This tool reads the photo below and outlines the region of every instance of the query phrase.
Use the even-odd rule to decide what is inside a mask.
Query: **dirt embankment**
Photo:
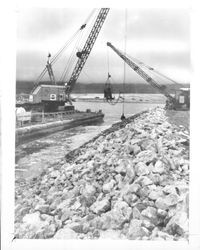
[[[165,110],[157,108],[132,119],[116,125],[85,145],[67,155],[65,164],[61,166],[52,166],[42,175],[34,179],[24,188],[19,186],[16,190],[16,206],[15,237],[20,238],[92,239],[104,238],[113,239],[170,240],[188,239],[188,193],[189,171],[189,132],[183,127],[179,127],[168,122]]]

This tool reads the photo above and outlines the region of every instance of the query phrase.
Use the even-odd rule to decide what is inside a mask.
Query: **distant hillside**
[[[74,90],[73,88],[73,93],[103,93],[105,83],[86,84],[76,83]],[[126,85],[125,83],[125,93],[150,93],[154,94],[155,93],[160,93],[157,90],[148,84],[134,83],[136,84],[131,83],[127,83]],[[16,94],[20,94],[22,93],[29,94],[33,88],[34,84],[33,82],[23,81],[17,81],[16,84]],[[166,89],[171,93],[175,92],[173,91],[182,87],[188,87],[191,85],[187,84],[170,84],[169,86],[168,84]],[[113,84],[112,86],[113,90],[113,93],[116,93],[123,92],[123,84]],[[48,82],[44,82],[41,84],[49,84]],[[57,84],[61,85],[63,84],[59,83]]]

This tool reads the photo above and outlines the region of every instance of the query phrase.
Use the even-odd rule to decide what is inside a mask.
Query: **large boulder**
[[[141,187],[139,184],[135,183],[134,183],[130,185],[129,185],[127,189],[127,193],[133,193],[137,194]]]
[[[148,194],[149,199],[154,200],[154,201],[158,199],[158,198],[163,196],[163,192],[160,190],[152,190],[149,194],[149,196]]]
[[[142,220],[142,222],[141,226],[142,226],[146,228],[150,231],[152,231],[155,227],[155,226],[150,220],[146,219]]]
[[[39,211],[41,213],[47,214],[49,211],[49,205],[46,204],[42,205],[38,205],[40,204],[36,205],[35,210],[35,211]]]
[[[170,194],[165,197],[165,202],[167,206],[173,206],[177,204],[179,202],[180,198],[177,194],[173,193]]]
[[[77,235],[74,230],[71,229],[66,226],[66,227],[63,228],[57,231],[53,238],[56,239],[63,239],[61,240],[70,239],[77,239]]]
[[[143,162],[138,162],[135,167],[136,174],[139,176],[146,175],[150,174],[149,173],[148,166]]]
[[[120,159],[118,162],[118,164],[116,168],[115,169],[115,170],[117,173],[122,175],[123,176],[127,175],[126,174],[126,166],[125,168],[124,164],[121,164],[122,160]]]
[[[158,217],[163,219],[168,215],[167,211],[166,211],[162,209],[157,209],[157,215]]]
[[[81,191],[82,199],[82,203],[85,203],[86,206],[90,206],[94,202],[96,198],[95,197],[96,190],[95,186],[88,184],[86,184],[85,187],[83,187]]]
[[[153,169],[153,172],[156,173],[162,174],[165,173],[165,167],[164,163],[160,160],[157,160]]]
[[[172,194],[174,193],[167,195],[168,196],[159,197],[155,202],[155,206],[159,209],[165,210],[170,208],[172,206],[176,205],[179,201],[180,197],[176,194]]]
[[[112,180],[110,182],[103,185],[103,189],[102,187],[104,193],[110,193],[112,191],[115,184],[115,182],[116,181]]]
[[[151,173],[149,176],[149,177],[154,184],[157,185],[161,185],[162,184],[164,179],[163,175],[161,175],[157,173]]]
[[[105,198],[99,201],[96,201],[90,208],[90,210],[96,214],[100,214],[108,211],[109,209],[110,211],[110,202],[108,198]]]
[[[60,171],[56,170],[55,170],[51,172],[50,175],[51,178],[56,178],[60,176]]]
[[[135,207],[133,207],[132,212],[132,218],[134,219],[138,219],[139,221],[142,217],[142,216],[139,210]]]
[[[116,239],[117,240],[121,238],[121,234],[120,236],[121,233],[118,229],[118,231],[110,229],[109,230],[103,231],[100,232],[100,239],[110,239],[108,240],[112,239]]]
[[[135,174],[136,176],[135,171],[133,165],[129,164],[128,164],[126,168],[126,175],[124,180],[125,182],[130,184],[133,183],[133,182],[135,178]]]
[[[137,155],[135,160],[133,161],[139,162],[150,163],[156,160],[157,158],[157,156],[155,152],[151,150],[146,150],[139,152]]]
[[[164,198],[162,197],[161,197],[157,198],[157,200],[155,202],[155,206],[159,209],[165,210],[169,208],[168,207],[166,203]]]
[[[118,200],[115,204],[113,208],[110,213],[112,218],[111,217],[112,223],[112,229],[122,229],[122,228],[125,223],[130,221],[132,214],[132,210],[125,201]]]
[[[188,233],[188,224],[189,226],[188,220],[187,213],[183,212],[178,212],[172,217],[166,226],[166,230],[169,234],[183,236]]]
[[[141,212],[141,215],[150,220],[151,223],[156,224],[158,220],[157,215],[157,209],[153,207],[149,207],[151,206],[148,207]]]
[[[143,186],[147,186],[153,184],[152,180],[150,179],[146,176],[142,176],[138,177],[135,181],[135,183],[140,184],[140,186],[145,187]]]
[[[148,234],[148,230],[146,228],[142,227],[142,222],[141,220],[133,219],[130,224],[127,235],[127,238],[131,240],[136,240],[134,239],[140,238],[144,236],[147,236]]]
[[[171,185],[167,185],[163,188],[163,192],[167,194],[173,193],[174,194],[178,193],[176,191],[176,190],[175,186]]]
[[[50,225],[40,228],[36,233],[35,238],[40,239],[45,239],[53,237],[56,231],[56,225],[54,224],[50,224]]]
[[[68,207],[65,208],[62,210],[61,221],[64,222],[70,218],[71,218],[72,214],[72,210],[71,212],[70,208],[66,208]]]
[[[112,222],[112,214],[109,210],[109,212],[104,213],[101,215],[99,224],[100,226],[99,228],[103,230],[109,230],[107,229],[111,228]]]
[[[132,151],[134,155],[137,155],[141,150],[141,148],[137,145],[139,144],[134,144],[132,147]]]
[[[149,188],[147,187],[149,186],[145,186],[140,189],[139,190],[137,194],[140,198],[142,200],[144,200],[147,196],[148,198],[148,196],[150,192]]]
[[[39,227],[39,226],[44,224],[45,223],[41,220],[40,213],[41,212],[37,212],[30,214],[26,214],[23,218],[23,223],[31,225],[34,225],[35,227]]]
[[[137,195],[133,193],[128,193],[123,195],[123,200],[130,206],[132,206],[138,199]]]
[[[27,214],[24,216],[22,222],[23,222],[17,229],[15,233],[16,234],[18,238],[42,238],[49,237],[47,233],[47,236],[44,236],[44,232],[49,226],[49,222],[46,220],[42,220],[39,212],[34,212],[36,213]]]
[[[77,233],[83,233],[83,223],[79,222],[73,222],[67,225],[67,226],[71,229]]]

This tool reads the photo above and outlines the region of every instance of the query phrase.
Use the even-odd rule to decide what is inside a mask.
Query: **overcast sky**
[[[185,9],[127,9],[127,54],[133,57],[137,58],[180,83],[186,83],[190,82],[190,34],[189,11]],[[44,8],[46,9],[20,9],[17,13],[17,80],[35,80],[44,68],[47,58],[48,51],[54,55],[86,20],[92,9],[60,9],[56,8],[52,9]],[[106,46],[107,41],[111,42],[114,46],[124,51],[125,33],[125,9],[111,9],[106,19],[91,53],[78,80],[80,82],[105,82],[108,70],[108,54],[109,56],[109,70],[115,82],[119,83],[123,82],[124,67],[122,59]],[[59,80],[61,76],[73,47],[69,47],[60,59],[54,69],[56,79]],[[126,82],[144,82],[137,74],[127,66],[126,69]]]

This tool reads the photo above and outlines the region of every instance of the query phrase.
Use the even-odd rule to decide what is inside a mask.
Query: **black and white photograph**
[[[192,75],[191,50],[191,8],[173,8],[117,7],[96,8],[91,5],[85,8],[77,7],[44,7],[16,8],[16,42],[15,57],[16,61],[14,91],[14,162],[13,166],[14,184],[13,230],[12,240],[49,240],[53,242],[61,240],[82,242],[91,241],[97,244],[103,240],[121,240],[130,244],[138,241],[142,244],[148,242],[189,244],[190,232],[191,156],[190,135],[190,91]]]

